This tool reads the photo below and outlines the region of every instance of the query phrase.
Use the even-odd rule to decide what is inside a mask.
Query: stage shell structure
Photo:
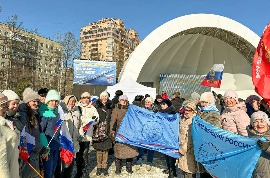
[[[160,74],[174,74],[197,75],[206,75],[214,64],[225,64],[224,73],[221,88],[211,88],[215,91],[222,94],[228,89],[232,89],[236,90],[240,97],[244,98],[249,95],[255,93],[251,78],[252,62],[255,51],[260,39],[258,35],[245,26],[236,21],[222,16],[210,14],[191,14],[174,19],[162,25],[149,34],[132,53],[126,62],[120,74],[120,81],[128,77],[138,82],[151,84],[154,88],[160,88]]]

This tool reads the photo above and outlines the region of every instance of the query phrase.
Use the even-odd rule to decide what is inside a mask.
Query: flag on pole
[[[75,153],[74,148],[73,142],[70,134],[66,125],[64,124],[63,124],[60,131],[60,143],[61,147],[60,152],[60,160],[64,163],[69,166],[72,162],[74,158]]]
[[[89,128],[90,128],[94,121],[92,120],[83,127],[84,134],[85,136],[87,132]]]
[[[264,31],[254,55],[252,67],[252,80],[255,87],[255,91],[262,97],[270,104],[270,23],[268,23]]]
[[[63,120],[61,119],[59,119],[56,124],[55,126],[54,133],[56,133],[59,128],[62,124]]]
[[[212,87],[216,88],[220,88],[222,78],[224,67],[224,65],[222,64],[214,64],[213,66],[205,78],[202,82],[201,85],[204,86]]]
[[[19,151],[19,156],[23,161],[28,162],[29,162],[28,159],[30,154],[32,150],[35,145],[35,137],[34,137],[25,131],[26,126],[25,126],[22,131],[21,134],[20,138]]]

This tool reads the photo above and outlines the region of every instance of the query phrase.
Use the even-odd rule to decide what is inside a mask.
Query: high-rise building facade
[[[50,89],[56,89],[63,93],[63,88],[67,91],[72,91],[72,82],[66,82],[66,86],[63,86],[63,81],[65,80],[62,75],[63,71],[66,73],[66,69],[63,69],[61,64],[62,56],[62,47],[60,43],[54,41],[33,33],[28,32],[17,28],[15,28],[3,23],[0,23],[0,83],[0,90],[9,89],[16,90],[18,86],[24,83],[26,84],[28,83],[33,89],[38,90],[39,88],[46,87]]]
[[[91,23],[87,26],[82,28],[80,33],[81,49],[81,59],[91,60],[106,61],[111,61],[116,62],[117,68],[117,76],[118,76],[123,66],[124,62],[135,48],[140,42],[138,37],[138,33],[133,29],[127,30],[125,27],[124,22],[120,19],[107,18],[103,18],[97,22]]]

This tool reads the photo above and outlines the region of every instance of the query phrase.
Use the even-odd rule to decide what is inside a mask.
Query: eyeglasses
[[[204,101],[199,101],[202,103],[208,103],[210,102]]]
[[[82,97],[82,99],[90,99],[90,97]]]
[[[185,113],[186,111],[189,112],[194,111],[191,109],[185,109]]]

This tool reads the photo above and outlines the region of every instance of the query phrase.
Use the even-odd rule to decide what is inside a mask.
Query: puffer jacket
[[[18,149],[19,139],[19,133],[16,132],[15,129],[10,121],[6,120],[4,117],[0,116],[0,154],[1,152],[0,161],[0,177],[3,178],[19,178],[19,166],[18,161],[19,153]]]
[[[48,142],[50,141],[52,137],[54,138],[52,140],[49,146],[51,150],[59,150],[60,145],[59,136],[60,130],[57,131],[55,135],[54,134],[55,132],[55,127],[57,122],[60,118],[60,116],[57,108],[54,108],[46,107],[46,110],[42,113],[41,117],[41,121],[40,125],[41,127],[41,131],[45,133]]]
[[[82,123],[80,128],[79,131],[80,135],[84,137],[82,141],[88,141],[92,142],[93,128],[92,126],[89,128],[85,136],[84,134],[83,127],[91,121],[95,121],[94,122],[93,125],[96,125],[99,121],[99,115],[95,107],[89,103],[89,105],[85,106],[80,102],[78,102],[77,106],[79,106],[81,110],[81,119]],[[94,115],[96,119],[94,120],[93,117]]]
[[[250,119],[245,111],[242,110],[237,107],[226,107],[221,116],[222,120],[222,129],[226,130],[233,133],[245,136],[248,136],[246,128],[250,123]]]
[[[67,105],[68,102],[71,97],[76,97],[73,95],[69,95],[64,98],[63,102],[60,103],[60,105],[62,108],[65,114],[64,117],[65,122],[64,123],[67,127],[72,138],[72,139],[74,146],[75,153],[77,153],[79,150],[79,143],[77,140],[80,134],[79,132],[81,125],[82,121],[81,120],[80,108],[79,110],[78,106],[74,106],[73,108],[68,108]]]
[[[197,114],[200,118],[209,123],[219,128],[221,128],[221,117],[219,113],[215,111],[206,112],[202,111],[199,110]]]
[[[261,155],[257,163],[254,171],[252,177],[255,178],[269,178],[270,176],[270,146],[266,151],[262,151]],[[254,129],[250,126],[247,127],[248,136],[252,138],[259,138],[263,137],[268,141],[270,141],[270,130],[269,130],[263,135],[257,134]]]
[[[176,97],[175,98],[171,100],[172,104],[175,108],[176,111],[179,112],[179,109],[182,107],[183,103],[185,100],[184,98]]]

